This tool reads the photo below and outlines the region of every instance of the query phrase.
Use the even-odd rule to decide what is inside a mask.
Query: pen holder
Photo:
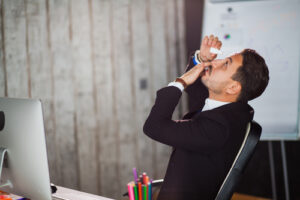
[[[135,178],[135,180],[128,183],[127,186],[128,190],[128,194],[129,200],[152,200],[152,178],[151,181],[145,172],[141,175],[138,177],[137,173],[136,168],[133,168],[134,180]],[[126,196],[126,193],[125,195],[122,196]]]

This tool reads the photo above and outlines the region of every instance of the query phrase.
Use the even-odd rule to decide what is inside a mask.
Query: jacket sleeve
[[[157,92],[157,97],[154,105],[144,125],[143,129],[145,134],[151,138],[159,142],[172,146],[176,148],[181,148],[187,150],[207,153],[216,151],[222,147],[226,141],[228,134],[226,126],[222,121],[222,116],[216,117],[217,120],[213,120],[208,118],[199,118],[196,120],[188,120],[172,121],[172,115],[177,104],[181,96],[181,92],[175,87],[167,87],[162,89]]]
[[[185,91],[188,95],[189,111],[191,112],[203,107],[205,102],[205,100],[208,96],[208,91],[206,87],[203,84],[200,77],[194,82],[194,83],[186,88]],[[194,55],[190,56],[188,64],[186,68],[186,72],[190,70],[190,69],[194,67],[193,58]]]

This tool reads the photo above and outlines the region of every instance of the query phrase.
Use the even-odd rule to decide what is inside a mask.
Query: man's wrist
[[[199,50],[199,53],[197,55],[198,60],[202,63],[207,62],[205,60],[201,58],[201,55]]]
[[[182,91],[188,86],[186,82],[183,78],[179,77],[175,79],[175,81],[169,83],[168,86],[172,86],[176,87]]]
[[[186,82],[183,78],[179,77],[175,79],[175,82],[178,82],[182,84],[184,88],[184,89],[188,86]]]
[[[200,50],[198,50],[195,52],[194,59],[198,61],[197,64],[203,63],[205,62],[209,62],[212,60],[206,60],[201,57],[201,53]]]

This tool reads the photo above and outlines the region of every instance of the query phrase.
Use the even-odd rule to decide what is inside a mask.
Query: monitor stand
[[[8,179],[6,183],[2,184],[1,181],[1,177],[3,166],[5,161],[4,157],[5,158],[7,151],[8,150],[2,147],[0,147],[0,188],[8,186],[12,188],[12,184]]]

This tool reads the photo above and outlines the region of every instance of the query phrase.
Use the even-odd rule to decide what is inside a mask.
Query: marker
[[[143,184],[147,184],[146,179],[147,174],[144,172],[142,175],[143,179],[142,177],[142,182]]]
[[[138,190],[136,185],[135,184],[133,188],[134,190],[134,196],[135,198],[133,199],[138,200],[139,200],[138,195]]]
[[[152,178],[148,184],[148,200],[151,200],[152,198]]]
[[[142,197],[142,186],[141,182],[138,182],[138,190],[139,200],[143,200]]]
[[[148,198],[147,193],[147,185],[143,185],[142,188],[143,186],[143,197],[144,199],[142,200],[147,200],[147,196]]]
[[[210,49],[210,53],[217,54],[223,54],[223,52],[218,49],[211,47]]]
[[[143,182],[143,175],[139,175],[139,181],[142,182]]]
[[[138,177],[136,168],[133,168],[133,173],[135,181],[136,184],[138,181]]]
[[[129,200],[134,200],[134,196],[133,185],[135,183],[131,182],[129,184],[128,182],[128,186],[127,184],[128,188]]]

